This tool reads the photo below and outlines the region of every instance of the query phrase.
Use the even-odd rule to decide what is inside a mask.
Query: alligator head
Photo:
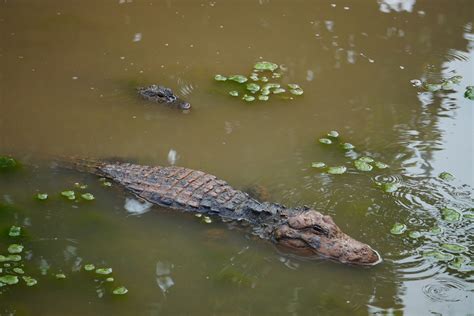
[[[354,239],[343,233],[330,216],[325,215],[313,210],[307,210],[307,211],[288,216],[287,220],[273,231],[273,236],[278,245],[288,248],[300,255],[306,256],[319,255],[344,263],[359,265],[375,265],[381,262],[382,260],[379,254],[369,246]]]
[[[162,86],[156,85],[151,85],[147,87],[141,87],[137,88],[138,93],[144,98],[150,101],[161,103],[165,103],[173,106],[179,109],[184,110],[191,110],[191,105],[187,102],[179,98],[173,93],[171,89]]]

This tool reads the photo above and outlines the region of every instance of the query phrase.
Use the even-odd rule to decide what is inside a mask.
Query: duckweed
[[[86,184],[82,184],[77,182],[73,184],[75,185],[74,186],[79,189],[83,190],[87,188],[88,186]]]
[[[98,274],[105,275],[111,274],[112,272],[112,268],[98,268],[94,271]]]
[[[344,174],[346,172],[347,168],[344,166],[333,166],[335,167],[330,167],[327,169],[327,173],[331,174],[336,175]]]
[[[354,166],[360,171],[362,171],[367,172],[372,170],[374,168],[371,165],[365,162],[360,160],[356,160],[355,162],[354,160]]]
[[[328,145],[333,143],[332,142],[330,139],[326,138],[320,138],[319,141],[321,144],[324,144]]]
[[[128,289],[124,286],[119,286],[121,287],[118,287],[113,290],[113,294],[118,295],[123,295],[127,293],[128,293]]]
[[[466,264],[470,262],[470,259],[467,257],[463,255],[459,255],[455,257],[454,260],[449,263],[448,267],[454,270],[461,271],[463,271]]]
[[[286,92],[286,90],[282,88],[276,88],[273,90],[273,94],[280,94]]]
[[[13,275],[3,275],[5,276],[0,276],[0,284],[13,285],[18,283],[19,281],[18,277]]]
[[[358,160],[363,162],[370,163],[374,162],[374,159],[373,158],[364,156],[365,157],[360,157]]]
[[[16,267],[12,270],[17,274],[24,274],[24,270],[22,268]]]
[[[70,200],[74,200],[75,198],[75,192],[71,190],[66,190],[68,191],[62,191],[61,194],[64,198],[65,197]]]
[[[203,221],[208,224],[212,223],[212,219],[210,217],[206,216],[204,216]]]
[[[7,234],[11,237],[17,237],[21,235],[21,227],[15,226],[11,226],[10,231],[9,229],[9,234]]]
[[[85,194],[81,194],[81,197],[85,200],[91,201],[95,199],[95,197],[90,193],[83,193]]]
[[[251,92],[254,93],[260,90],[260,86],[258,84],[254,83],[249,83],[246,85],[246,89]]]
[[[114,282],[114,278],[112,277],[108,277],[108,279],[107,277],[105,281],[108,282]]]
[[[262,71],[270,71],[272,72],[278,69],[278,65],[274,63],[266,61],[260,61],[262,62],[258,62],[254,65],[254,69]]]
[[[23,245],[17,244],[11,244],[10,246],[9,244],[8,251],[9,253],[14,254],[20,253],[22,252],[24,248]]]
[[[267,101],[269,98],[269,96],[267,95],[259,95],[258,98],[260,101]]]
[[[352,150],[356,147],[350,143],[344,143],[343,145],[342,143],[342,148],[345,150]]]
[[[406,231],[407,227],[405,224],[399,223],[395,223],[392,227],[391,231],[390,229],[391,234],[398,235],[402,234]]]
[[[389,164],[388,166],[387,164],[377,161],[375,163],[374,161],[374,166],[379,169],[384,169],[389,168]]]
[[[423,236],[423,234],[421,232],[417,231],[410,231],[408,234],[409,237],[413,239],[417,239]]]
[[[398,190],[400,186],[398,183],[382,183],[381,186],[382,190],[387,193],[392,193]]]
[[[429,231],[429,233],[434,235],[438,235],[442,233],[443,233],[443,228],[442,228],[439,226],[436,226],[432,227]]]
[[[228,80],[230,80],[240,83],[244,83],[248,81],[247,77],[240,75],[234,75],[228,78]]]
[[[95,269],[95,265],[93,264],[87,264],[84,266],[84,270],[87,271],[91,271]]]
[[[21,256],[16,254],[10,254],[12,255],[3,256],[5,255],[0,255],[0,262],[7,262],[11,261],[12,262],[16,262],[21,261]]]
[[[291,94],[296,95],[298,96],[303,95],[304,91],[301,89],[291,89],[290,92]]]
[[[337,138],[339,137],[339,133],[337,131],[333,130],[331,131],[327,134],[328,137]]]
[[[246,94],[242,97],[242,101],[243,100],[247,102],[251,102],[255,100],[255,97],[254,96],[246,95]]]

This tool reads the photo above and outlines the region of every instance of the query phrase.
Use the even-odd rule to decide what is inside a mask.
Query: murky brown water
[[[439,213],[445,206],[464,212],[473,207],[474,102],[463,98],[465,87],[474,84],[474,2],[470,1],[170,1],[1,1],[0,8],[0,154],[11,153],[27,163],[20,172],[0,175],[0,229],[5,232],[13,223],[26,229],[24,270],[39,281],[31,289],[22,284],[0,288],[0,314],[29,315],[271,315],[422,314],[465,315],[474,311],[473,272],[450,269],[449,264],[424,258],[422,254],[449,241],[468,247],[464,254],[473,259],[473,219],[448,224]],[[279,252],[270,244],[259,241],[214,219],[213,224],[204,224],[191,215],[156,207],[137,217],[123,207],[132,197],[116,187],[104,188],[94,176],[52,168],[38,158],[43,154],[69,154],[98,157],[121,157],[145,163],[167,165],[170,150],[177,152],[177,164],[213,173],[239,188],[260,185],[268,189],[272,200],[291,205],[307,204],[332,216],[346,232],[378,249],[386,261],[373,269],[360,269],[323,261],[304,261]],[[292,101],[278,100],[249,104],[228,96],[226,86],[213,80],[214,74],[249,74],[253,64],[263,58],[286,66],[283,83],[298,82],[306,93]],[[353,169],[341,176],[324,174],[311,168],[311,161],[323,161],[330,165],[347,164],[354,157],[315,141],[332,129],[339,131],[343,140],[353,143],[360,154],[369,155],[390,165],[388,170],[365,173]],[[194,105],[188,115],[138,99],[133,88],[152,83],[168,86]],[[413,78],[435,83],[457,74],[464,78],[452,91],[424,92],[409,83]],[[57,195],[77,182],[87,183],[96,200],[90,203],[65,201]],[[115,283],[106,285],[80,269],[87,263],[114,268]],[[389,233],[395,222],[405,223],[410,231],[427,231],[436,224],[443,228],[441,235],[427,234],[418,239]],[[401,187],[391,194],[381,191],[374,182],[397,182]],[[130,291],[124,298],[111,295],[111,289],[123,283]],[[457,177],[451,183],[436,178],[444,170]],[[31,197],[38,192],[48,192],[51,198],[41,203]],[[3,253],[12,241],[5,233],[0,240]],[[55,273],[66,273],[66,280],[55,280]]]

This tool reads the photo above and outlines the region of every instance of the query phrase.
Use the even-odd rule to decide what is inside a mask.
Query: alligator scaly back
[[[167,167],[157,166],[149,166],[120,162],[108,162],[91,159],[72,158],[59,160],[59,165],[68,168],[90,173],[113,180],[135,195],[154,204],[170,208],[216,215],[226,221],[246,222],[251,228],[253,233],[261,238],[286,247],[302,255],[309,256],[320,255],[340,262],[361,265],[374,265],[382,261],[380,257],[371,247],[356,240],[343,233],[330,216],[324,215],[307,207],[295,208],[289,208],[276,203],[260,202],[242,191],[234,189],[226,182],[204,172],[182,167],[171,166]]]

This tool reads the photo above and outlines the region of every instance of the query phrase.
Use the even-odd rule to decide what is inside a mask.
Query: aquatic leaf
[[[214,79],[217,81],[226,81],[227,79],[228,78],[222,75],[218,74],[216,75],[215,75]]]
[[[290,92],[291,94],[296,95],[303,95],[304,91],[301,89],[291,89]]]
[[[22,276],[22,278],[28,287],[29,286],[33,286],[37,284],[38,283],[37,280],[29,276]]]
[[[461,75],[456,75],[446,80],[447,81],[451,82],[455,84],[457,84],[461,83],[461,82],[463,78]]]
[[[447,172],[443,172],[439,174],[439,178],[441,178],[443,180],[447,181],[451,181],[455,179],[455,177],[451,174]]]
[[[9,253],[14,254],[20,253],[22,252],[24,248],[23,245],[17,244],[11,244],[10,246],[9,244],[8,251]]]
[[[443,208],[441,211],[442,219],[448,222],[453,222],[460,221],[462,217],[462,214],[456,210],[451,208]]]
[[[259,78],[257,73],[252,73],[249,77],[250,79],[254,81],[258,81],[259,79]]]
[[[71,190],[69,190],[61,192],[61,195],[69,199],[70,200],[74,200],[75,198],[75,192]]]
[[[118,295],[123,295],[127,293],[128,291],[129,290],[125,287],[123,286],[119,286],[121,287],[118,287],[113,290],[113,294]]]
[[[248,81],[248,80],[245,76],[239,75],[234,75],[228,78],[228,80],[230,80],[240,83],[244,83]]]
[[[203,221],[208,224],[212,223],[212,219],[210,217],[206,216],[204,216]]]
[[[19,165],[17,161],[13,158],[4,156],[0,156],[0,171],[5,170],[10,170],[15,169]]]
[[[425,90],[432,92],[435,92],[441,90],[442,86],[441,84],[431,84],[425,83],[423,86]]]
[[[19,274],[24,274],[24,270],[22,268],[16,267],[12,270],[16,273]]]
[[[196,212],[195,217],[201,218],[202,216],[202,214],[201,213],[197,213]]]
[[[274,72],[272,75],[272,78],[275,79],[281,78],[282,75],[279,73]]]
[[[301,89],[299,85],[297,84],[290,84],[292,83],[288,84],[288,87],[291,89]]]
[[[73,184],[75,185],[74,186],[79,189],[86,189],[88,186],[86,184],[82,184],[77,182]]]
[[[269,97],[268,95],[260,95],[259,94],[258,99],[262,101],[266,101],[270,98]]]
[[[274,63],[265,61],[260,61],[262,62],[258,62],[254,65],[254,69],[258,70],[262,70],[262,71],[266,70],[274,72],[278,67],[278,65]]]
[[[464,266],[471,261],[469,258],[463,255],[459,255],[455,257],[453,261],[448,264],[449,268],[459,271],[465,271]]]
[[[374,162],[374,159],[370,157],[365,157],[367,156],[358,158],[358,160],[363,162],[370,163]]]
[[[454,257],[454,255],[449,253],[444,253],[440,251],[432,250],[434,251],[428,251],[423,253],[423,257],[427,258],[431,258],[437,261],[449,261],[453,259]]]
[[[260,93],[261,93],[262,96],[267,96],[271,93],[269,89],[265,88],[263,88]]]
[[[410,231],[408,234],[409,237],[415,239],[422,237],[424,235],[421,232],[417,231]]]
[[[343,145],[342,143],[342,148],[345,150],[351,150],[355,148],[355,146],[350,143],[344,143]]]
[[[249,83],[246,85],[246,89],[253,93],[254,93],[260,90],[260,86],[258,84],[254,83]]]
[[[345,166],[337,166],[333,167],[329,167],[327,170],[327,173],[336,175],[345,173],[347,169]]]
[[[89,271],[91,271],[95,269],[95,265],[93,264],[87,264],[84,266],[84,270]]]
[[[66,277],[67,276],[63,273],[59,273],[55,275],[56,279],[65,279]]]
[[[112,268],[98,268],[94,271],[98,274],[105,275],[111,274],[112,272]]]
[[[231,92],[230,90],[229,95],[236,97],[239,96],[239,92],[234,90],[232,91]]]
[[[259,79],[263,82],[267,82],[270,80],[265,76],[264,76]]]
[[[333,130],[331,131],[327,134],[328,137],[337,138],[339,137],[339,133],[337,131]]]
[[[452,90],[454,89],[453,82],[452,82],[448,80],[447,80],[441,83],[441,89],[444,90]]]
[[[41,200],[46,200],[48,198],[48,194],[46,193],[39,193],[36,195],[36,199]]]
[[[12,237],[16,237],[20,236],[21,232],[21,227],[15,226],[11,226],[10,230],[9,231],[9,236]]]
[[[443,228],[442,228],[439,226],[435,226],[433,227],[429,230],[429,234],[430,233],[434,235],[438,235],[443,233]]]
[[[95,197],[90,193],[83,193],[85,194],[81,194],[81,197],[85,200],[86,200],[90,201],[95,199]]]
[[[108,279],[107,277],[105,281],[108,282],[114,282],[114,278],[112,277],[108,277]]]
[[[320,138],[319,141],[321,144],[324,144],[328,145],[333,143],[332,142],[330,139],[326,138]]]
[[[0,283],[3,283],[9,285],[13,285],[18,283],[19,281],[18,277],[13,275],[3,275],[5,276],[0,276]]]
[[[474,86],[468,86],[467,85],[466,90],[464,94],[464,97],[470,100],[474,100]]]
[[[246,94],[242,97],[242,101],[243,100],[247,102],[251,102],[255,100],[255,97],[254,96],[246,95]]]
[[[16,254],[12,254],[7,256],[1,255],[0,256],[0,262],[6,262],[11,261],[16,262],[21,261],[21,256]]]
[[[112,185],[112,183],[108,181],[104,181],[103,183],[102,181],[102,185],[105,187],[111,187]]]
[[[397,223],[395,223],[392,227],[390,231],[393,234],[398,235],[404,233],[406,231],[407,227],[405,224]]]
[[[263,87],[262,89],[266,89],[270,90],[271,89],[276,89],[281,87],[281,85],[277,83],[266,83]]]
[[[282,88],[276,88],[273,90],[273,94],[280,94],[285,92],[286,90]]]
[[[372,170],[373,168],[372,166],[365,162],[360,160],[353,161],[355,166],[359,171],[363,171],[367,172]]]
[[[398,183],[382,183],[381,186],[382,190],[387,193],[391,193],[397,191],[400,186]]]
[[[385,169],[389,167],[390,166],[386,164],[378,161],[376,161],[375,163],[374,161],[374,166],[378,168],[379,169]]]
[[[467,247],[458,244],[448,243],[442,243],[440,247],[449,252],[454,253],[460,253],[465,252],[468,250]]]
[[[326,164],[322,162],[313,162],[311,165],[311,167],[316,168],[322,168],[326,167]]]

